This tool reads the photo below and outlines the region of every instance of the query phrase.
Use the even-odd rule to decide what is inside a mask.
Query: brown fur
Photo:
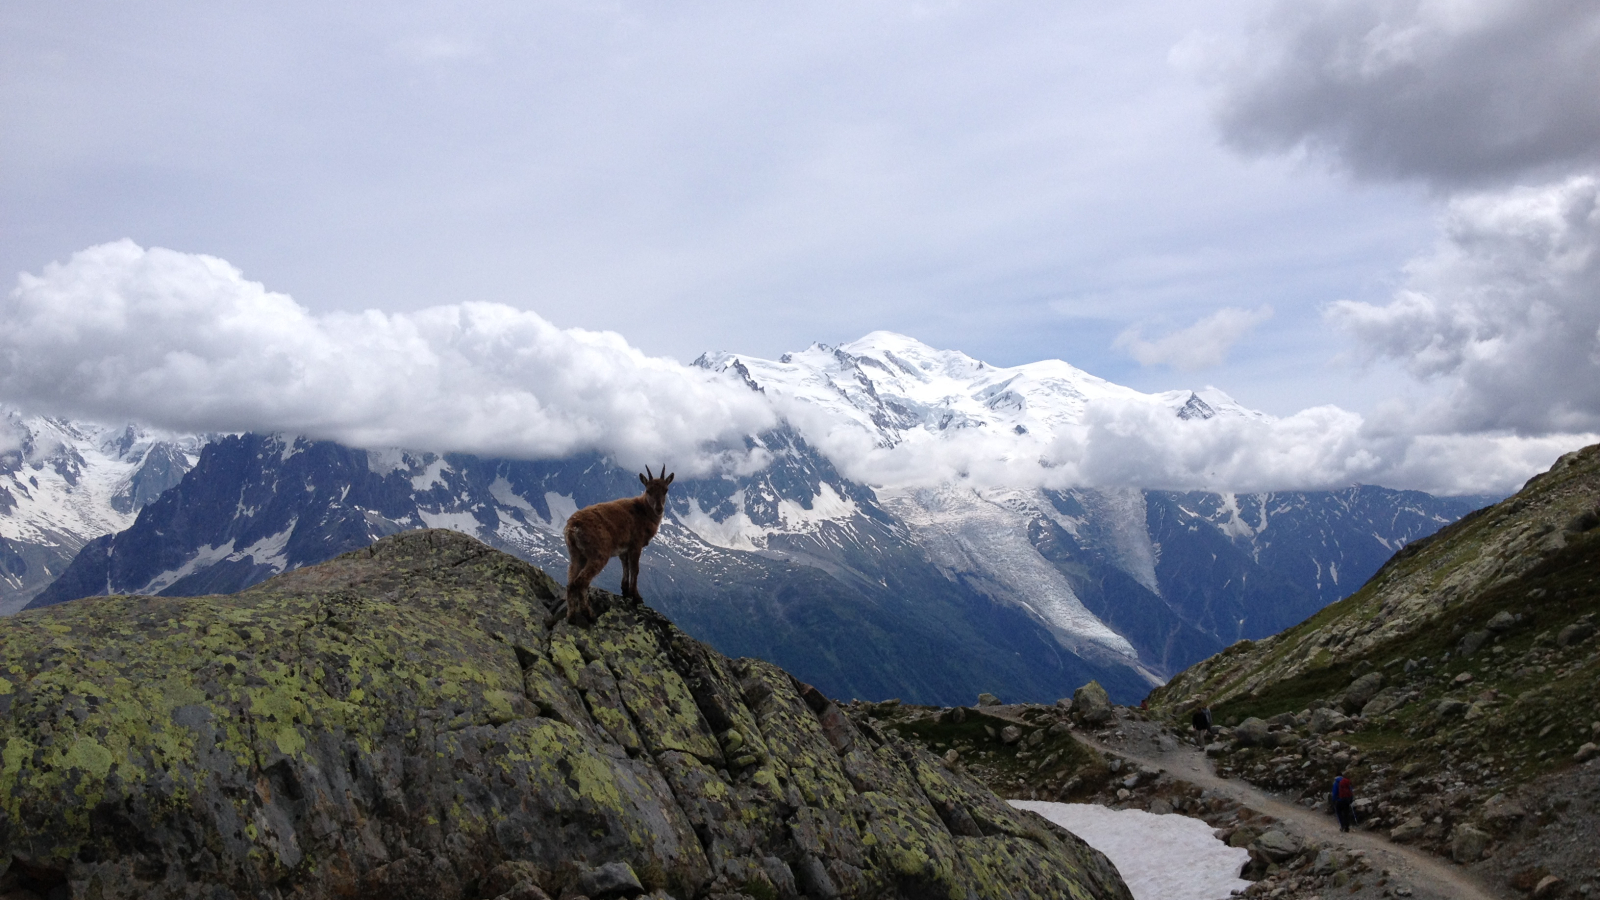
[[[652,476],[647,473],[638,475],[646,490],[639,496],[591,505],[572,514],[565,525],[564,535],[570,559],[566,594],[567,622],[586,626],[596,618],[588,597],[588,586],[612,557],[620,557],[623,564],[622,595],[630,599],[642,600],[636,585],[641,552],[657,532],[663,515],[668,488],[675,475]]]

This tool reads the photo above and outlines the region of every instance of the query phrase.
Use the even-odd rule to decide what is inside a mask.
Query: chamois
[[[664,512],[667,493],[675,474],[653,475],[647,465],[646,473],[638,475],[646,490],[640,496],[593,504],[572,514],[565,525],[564,536],[570,558],[566,592],[567,622],[587,626],[596,616],[588,600],[588,586],[612,557],[620,557],[623,563],[622,596],[641,601],[637,583],[641,552],[657,532]]]

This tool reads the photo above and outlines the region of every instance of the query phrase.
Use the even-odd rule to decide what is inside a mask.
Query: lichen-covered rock
[[[929,754],[848,716],[828,699],[764,661],[726,659],[686,636],[649,608],[610,598],[593,628],[545,627],[560,587],[537,569],[453,532],[410,532],[225,598],[92,598],[0,620],[0,849],[0,871],[26,872],[31,884],[104,899],[233,896],[537,897],[578,891],[604,872],[619,897],[641,890],[685,900],[723,893],[757,896],[1127,898],[1127,890],[1105,857],[1031,813],[1015,810]]]
[[[1468,864],[1480,860],[1491,839],[1489,834],[1470,824],[1455,825],[1450,837],[1451,856],[1457,863]]]
[[[1359,712],[1379,691],[1382,686],[1382,675],[1377,672],[1370,672],[1359,677],[1345,690],[1340,699],[1340,706],[1345,713],[1352,714]]]
[[[1085,724],[1096,725],[1108,723],[1114,718],[1114,711],[1106,691],[1097,681],[1092,681],[1074,691],[1072,714]]]
[[[1273,829],[1262,834],[1251,843],[1250,849],[1257,852],[1270,862],[1281,863],[1300,853],[1303,845],[1297,838],[1281,830]]]
[[[1334,708],[1322,708],[1312,711],[1307,728],[1313,734],[1324,734],[1345,728],[1348,724],[1348,718]]]
[[[1250,747],[1264,743],[1267,739],[1269,732],[1268,722],[1256,717],[1249,717],[1239,724],[1233,731],[1233,738],[1242,746]]]

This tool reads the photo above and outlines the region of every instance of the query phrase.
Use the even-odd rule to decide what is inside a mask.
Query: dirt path
[[[1391,842],[1375,833],[1359,831],[1341,832],[1334,817],[1290,802],[1238,779],[1222,779],[1214,773],[1210,761],[1196,747],[1179,742],[1174,749],[1163,750],[1145,735],[1143,743],[1137,738],[1137,729],[1130,729],[1124,739],[1102,741],[1080,731],[1074,735],[1086,745],[1153,768],[1164,769],[1173,776],[1229,798],[1256,811],[1278,819],[1303,838],[1309,838],[1322,845],[1364,851],[1375,870],[1390,869],[1392,880],[1411,887],[1414,897],[1433,900],[1501,900],[1469,872],[1423,852]]]

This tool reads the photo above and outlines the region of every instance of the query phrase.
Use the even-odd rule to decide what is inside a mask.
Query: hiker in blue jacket
[[[1331,805],[1338,818],[1342,832],[1348,832],[1355,823],[1355,815],[1353,809],[1353,783],[1341,772],[1333,781],[1330,797]]]

